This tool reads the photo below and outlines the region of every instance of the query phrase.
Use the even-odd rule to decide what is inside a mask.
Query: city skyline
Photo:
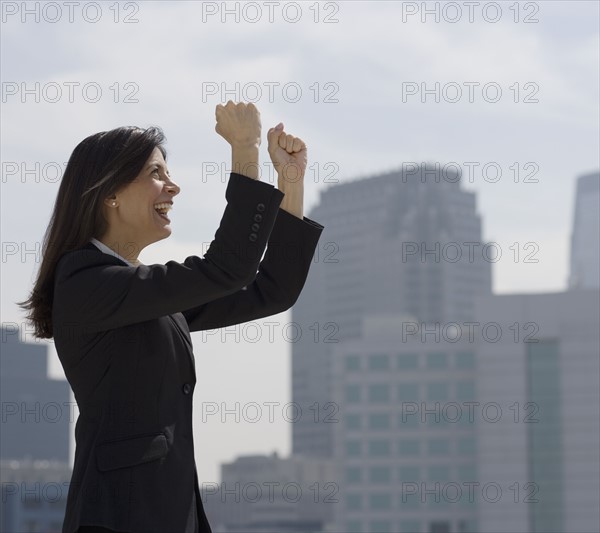
[[[201,254],[211,240],[225,205],[226,173],[218,167],[229,160],[228,148],[214,132],[214,107],[233,95],[213,93],[224,81],[232,89],[238,81],[248,97],[257,83],[264,91],[256,103],[262,114],[263,132],[280,121],[309,144],[309,165],[317,164],[305,187],[305,211],[310,217],[324,191],[369,176],[379,176],[410,162],[457,163],[465,170],[465,190],[476,193],[484,241],[497,241],[505,247],[537,243],[539,263],[518,263],[506,258],[492,265],[492,288],[497,294],[542,293],[565,290],[568,284],[570,239],[577,177],[598,170],[598,4],[594,2],[538,2],[535,22],[514,21],[515,12],[507,10],[499,23],[489,23],[478,10],[473,23],[411,16],[403,23],[400,2],[380,2],[375,9],[363,2],[338,2],[335,23],[322,22],[331,9],[314,22],[314,11],[305,10],[299,24],[287,23],[277,11],[274,23],[208,17],[203,21],[200,3],[139,2],[136,23],[122,22],[132,11],[104,11],[102,21],[90,24],[77,10],[74,22],[21,19],[19,14],[6,17],[2,30],[3,81],[16,85],[4,85],[2,108],[2,245],[2,323],[25,322],[14,302],[26,298],[39,265],[34,254],[27,254],[43,236],[58,187],[57,177],[76,144],[89,134],[125,124],[160,124],[168,135],[169,165],[182,190],[172,217],[173,235],[140,254],[144,263],[164,262]],[[292,312],[272,317],[274,336],[269,338],[268,319],[255,323],[260,339],[250,327],[209,335],[193,334],[198,380],[195,400],[198,471],[202,480],[218,480],[218,465],[244,453],[278,452],[286,456],[291,449],[291,427],[278,409],[276,421],[254,423],[221,418],[222,407],[233,410],[239,404],[291,401],[291,343],[282,327],[291,321]],[[403,83],[457,84],[464,90],[462,101],[452,104],[449,84],[446,100],[421,102],[419,94],[402,99]],[[465,83],[499,83],[506,97],[496,104],[483,101],[480,91],[470,104]],[[304,94],[295,104],[278,89],[269,100],[266,83],[299,84]],[[23,103],[20,91],[24,82],[47,84],[38,104],[31,94]],[[80,89],[85,83],[99,84],[103,96],[97,103],[83,100]],[[480,169],[494,162],[504,171],[499,182],[483,180]],[[519,83],[521,101],[535,92],[526,83],[538,84],[537,103],[514,102],[514,83]],[[52,343],[48,343],[51,376],[63,375]],[[468,162],[479,163],[472,183],[468,179]],[[55,94],[52,83],[60,84],[62,100],[52,103]],[[69,103],[68,83],[75,84],[74,101]],[[231,376],[232,367],[248,380]],[[267,159],[264,143],[260,158]],[[331,251],[320,247],[321,257]],[[513,182],[518,168],[520,183]]]

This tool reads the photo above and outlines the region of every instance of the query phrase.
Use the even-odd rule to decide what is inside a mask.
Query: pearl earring
[[[116,204],[116,202],[112,202],[112,205],[115,206]]]

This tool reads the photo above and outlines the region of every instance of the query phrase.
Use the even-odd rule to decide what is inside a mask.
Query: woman
[[[29,310],[38,338],[52,338],[80,411],[75,430],[76,445],[74,465],[62,533],[81,532],[184,533],[211,531],[201,502],[195,464],[192,428],[192,396],[196,380],[190,332],[229,326],[283,312],[294,304],[304,285],[323,226],[303,216],[303,178],[306,167],[306,146],[301,140],[283,132],[282,123],[268,131],[268,150],[278,174],[278,189],[258,180],[258,153],[261,140],[260,114],[254,105],[230,102],[216,107],[216,131],[232,145],[232,170],[225,195],[227,204],[216,235],[204,257],[188,256],[183,263],[142,265],[137,257],[143,248],[172,234],[167,213],[181,190],[168,173],[161,129],[125,127],[93,135],[80,142],[71,155],[59,189],[52,218],[44,239],[42,264],[30,299],[20,305]]]

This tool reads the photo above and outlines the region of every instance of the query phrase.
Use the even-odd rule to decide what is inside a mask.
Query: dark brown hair
[[[162,145],[166,141],[162,130],[157,127],[141,128],[129,126],[97,133],[86,138],[77,145],[70,157],[60,184],[51,218],[42,242],[42,259],[35,284],[29,298],[23,302],[15,302],[22,308],[30,311],[26,317],[35,327],[34,336],[40,338],[53,338],[52,309],[55,270],[59,260],[66,252],[82,247],[93,237],[100,238],[109,227],[103,213],[103,200],[111,196],[136,178],[155,148],[159,148],[166,160],[166,151]]]

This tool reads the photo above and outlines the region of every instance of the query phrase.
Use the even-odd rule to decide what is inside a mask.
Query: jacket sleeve
[[[253,282],[232,294],[187,310],[182,313],[187,321],[190,332],[225,327],[277,314],[286,310],[293,306],[299,296],[307,278],[310,265],[319,239],[324,226],[306,217],[301,219],[280,208],[270,237],[265,255]]]
[[[126,267],[117,259],[95,251],[80,249],[69,252],[62,256],[56,267],[53,306],[53,327],[84,328],[88,333],[103,331],[153,319],[185,310],[225,296],[239,290],[254,278],[276,218],[284,194],[272,185],[232,172],[226,191],[227,204],[218,229],[204,257],[188,256],[182,264],[171,260],[165,264],[141,265],[137,267]]]

